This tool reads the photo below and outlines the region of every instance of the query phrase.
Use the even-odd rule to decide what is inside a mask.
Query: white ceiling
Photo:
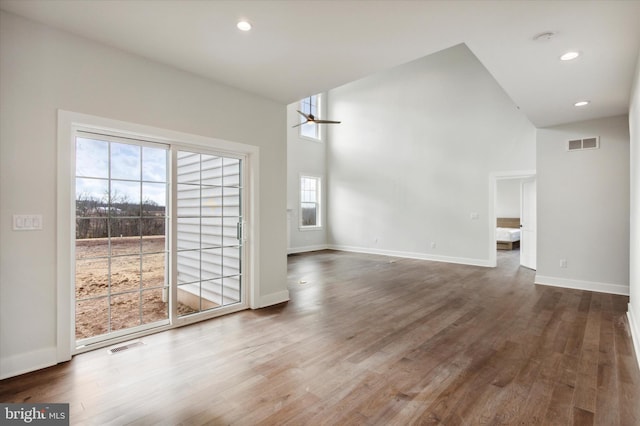
[[[479,1],[352,1],[258,0],[254,1],[154,0],[0,0],[1,9],[215,80],[287,104],[311,94],[330,89],[379,71],[405,63],[460,43],[466,43],[513,100],[537,127],[627,113],[633,75],[640,46],[640,1]],[[583,56],[570,63],[561,63],[557,57],[569,50],[579,50]],[[241,32],[234,27],[239,18],[249,19],[255,28],[249,33]],[[533,41],[533,36],[546,31],[557,33],[550,41]],[[574,101],[589,99],[592,104],[583,108],[573,107]]]

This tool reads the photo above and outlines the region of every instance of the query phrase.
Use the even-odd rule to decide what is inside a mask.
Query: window
[[[321,114],[320,103],[321,97],[319,94],[310,96],[300,101],[300,109],[303,113],[312,115],[317,119],[321,118]],[[321,140],[320,126],[315,123],[308,123],[300,126],[300,136],[306,137],[318,140]],[[301,123],[305,121],[304,117],[300,116]]]
[[[76,165],[75,262],[76,338],[80,346],[100,339],[95,336],[114,334],[126,329],[139,330],[150,324],[163,325],[169,320],[166,232],[167,228],[168,160],[168,146],[82,132],[78,132],[76,139]]]
[[[321,177],[301,176],[300,181],[300,228],[319,228],[322,226],[321,221]]]

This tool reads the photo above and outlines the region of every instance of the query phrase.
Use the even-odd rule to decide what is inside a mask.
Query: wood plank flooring
[[[640,425],[640,374],[633,352],[626,317],[627,297],[533,285],[534,272],[518,266],[517,251],[498,253],[499,268],[487,268],[330,251],[289,256],[290,303],[255,311],[246,311],[143,338],[144,346],[111,355],[102,349],[76,356],[71,362],[0,382],[0,402],[69,402],[72,425],[227,425],[329,425],[360,424],[383,425],[433,424],[452,425]]]

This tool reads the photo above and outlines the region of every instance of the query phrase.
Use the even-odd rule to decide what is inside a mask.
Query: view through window
[[[78,131],[75,140],[75,334],[77,347],[84,346],[155,327],[173,324],[174,319],[197,315],[223,307],[243,308],[242,244],[243,238],[243,214],[242,159],[193,151],[153,142]],[[172,193],[177,201],[171,205]],[[169,267],[175,262],[175,271]],[[176,227],[171,226],[173,216]]]
[[[306,114],[312,114],[317,119],[321,119],[320,108],[320,94],[307,97],[300,101],[300,110]],[[321,139],[320,126],[315,123],[306,123],[300,127],[300,135],[306,137],[314,139]],[[300,116],[301,122],[304,122],[304,117]]]
[[[307,228],[320,227],[321,225],[320,209],[321,181],[319,177],[305,176],[301,176],[300,181],[300,224],[301,228]]]
[[[119,141],[103,136],[86,134],[76,138],[76,241],[75,245],[76,339],[83,339],[168,319],[167,238],[167,233],[168,150],[166,146]]]

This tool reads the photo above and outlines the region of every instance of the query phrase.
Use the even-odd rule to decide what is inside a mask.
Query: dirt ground
[[[112,261],[110,266],[107,258],[98,258],[108,254],[108,240],[103,238],[80,240],[76,240],[76,338],[80,339],[153,322],[168,318],[168,299],[163,293],[165,269],[165,236],[152,236],[141,239],[137,237],[115,238],[111,240]],[[193,312],[188,306],[179,305],[178,312],[182,314]],[[109,300],[109,268],[111,268],[111,304]],[[109,313],[111,313],[111,330],[109,330]]]

